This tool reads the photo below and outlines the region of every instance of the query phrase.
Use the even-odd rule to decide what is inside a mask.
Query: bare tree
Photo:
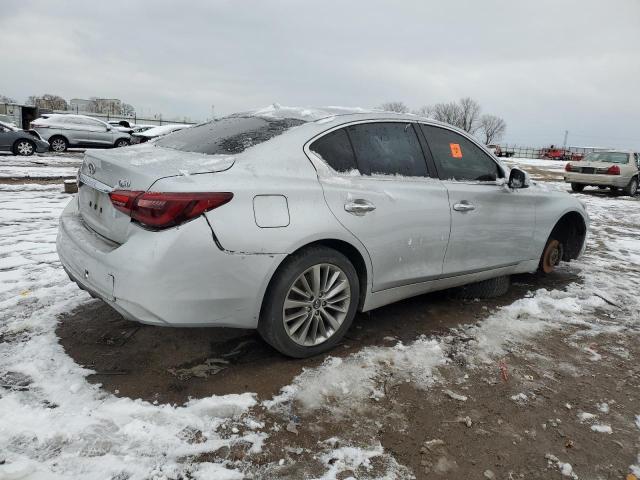
[[[473,134],[478,130],[480,117],[481,108],[478,102],[469,97],[464,97],[459,102],[460,113],[459,128],[460,128],[469,133]]]
[[[0,103],[16,103],[16,100],[10,97],[0,94]]]
[[[432,117],[433,107],[431,106],[425,105],[413,111],[414,114],[425,117]]]
[[[388,102],[384,103],[379,107],[384,111],[400,113],[405,113],[409,112],[409,108],[402,102],[397,101],[395,102]]]
[[[483,133],[486,145],[490,144],[501,139],[506,130],[506,122],[501,118],[497,116],[485,114],[480,117],[479,122],[479,130]]]
[[[27,105],[32,105],[42,109],[53,110],[67,110],[68,105],[65,99],[57,95],[51,94],[45,94],[41,96],[32,96],[28,97],[27,101]]]
[[[462,114],[461,107],[455,102],[450,102],[448,103],[439,103],[428,108],[430,117],[438,121],[462,128]]]
[[[130,104],[122,102],[121,111],[122,115],[129,116],[134,116],[136,112],[135,113],[135,108]]]

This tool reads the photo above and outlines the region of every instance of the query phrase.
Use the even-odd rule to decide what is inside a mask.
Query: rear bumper
[[[577,183],[586,185],[603,186],[623,188],[629,184],[631,177],[616,175],[593,174],[571,173],[568,172],[563,175],[566,183]]]
[[[256,328],[261,304],[268,282],[284,255],[243,255],[224,252],[215,245],[210,228],[202,217],[179,227],[160,232],[150,232],[136,226],[126,243],[119,245],[108,241],[86,227],[78,212],[75,197],[61,215],[57,241],[57,250],[62,264],[72,280],[95,296],[102,299],[126,318],[143,323],[167,326],[219,326],[243,328]]]

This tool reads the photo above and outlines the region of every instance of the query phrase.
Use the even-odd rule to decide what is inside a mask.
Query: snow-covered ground
[[[525,168],[529,167],[533,167],[551,171],[564,171],[565,166],[568,161],[563,161],[543,159],[531,159],[525,158],[512,157],[508,158],[502,158],[501,160],[508,165],[519,166]]]
[[[561,289],[539,289],[497,310],[483,320],[440,335],[424,336],[406,343],[392,342],[392,346],[372,346],[343,358],[329,356],[320,366],[304,370],[274,398],[260,400],[251,391],[192,400],[184,405],[161,405],[114,396],[85,381],[91,371],[76,364],[64,351],[54,333],[59,315],[95,301],[69,281],[56,257],[55,242],[58,216],[71,197],[62,193],[60,185],[0,185],[0,478],[59,479],[171,479],[184,478],[207,479],[243,478],[243,469],[251,470],[250,459],[242,463],[210,461],[200,455],[243,444],[251,455],[266,447],[275,431],[265,427],[260,411],[282,417],[285,426],[293,410],[310,419],[321,412],[336,419],[347,419],[346,428],[368,418],[367,403],[383,400],[393,385],[410,384],[425,391],[445,388],[453,401],[466,402],[464,376],[452,384],[441,374],[454,358],[463,357],[468,371],[496,362],[508,352],[551,332],[570,329],[572,341],[589,349],[589,339],[599,334],[624,334],[637,340],[640,327],[638,285],[640,281],[640,199],[596,194],[577,196],[588,205],[592,223],[585,257],[562,268],[581,279]],[[316,478],[328,479],[343,478],[349,472],[363,472],[358,478],[411,478],[411,473],[376,441],[345,446],[339,437],[319,441],[315,455],[324,470]],[[593,418],[576,413],[575,423],[584,425],[585,434],[616,436],[607,422],[608,406],[594,406]],[[549,466],[569,478],[577,471],[557,452],[549,452]],[[266,478],[277,478],[283,461],[262,468]],[[640,432],[640,417],[629,417],[629,428]],[[512,401],[524,404],[530,399],[524,392]],[[548,183],[549,188],[566,190],[564,183]],[[630,467],[630,471],[640,476],[640,465]],[[599,354],[593,349],[592,360],[597,363]]]

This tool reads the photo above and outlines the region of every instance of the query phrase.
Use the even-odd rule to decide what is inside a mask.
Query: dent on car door
[[[421,128],[426,138],[441,179],[448,191],[451,211],[451,235],[444,262],[443,275],[452,275],[478,271],[510,265],[533,258],[534,254],[532,241],[535,227],[535,193],[528,189],[511,190],[506,184],[505,173],[500,165],[479,147],[466,137],[449,129],[423,124]]]
[[[338,221],[362,243],[370,255],[373,269],[372,282],[374,291],[435,278],[442,274],[442,264],[449,236],[450,217],[446,191],[439,180],[429,177],[421,146],[412,123],[388,122],[362,123],[333,131],[312,144],[309,149],[331,166],[334,172],[319,175],[326,201]]]

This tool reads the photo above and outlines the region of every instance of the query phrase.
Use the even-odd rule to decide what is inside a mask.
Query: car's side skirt
[[[441,278],[388,289],[368,294],[365,300],[362,311],[368,311],[407,298],[431,292],[460,286],[506,275],[521,273],[534,272],[538,266],[538,260],[527,260],[519,263],[481,271]]]

